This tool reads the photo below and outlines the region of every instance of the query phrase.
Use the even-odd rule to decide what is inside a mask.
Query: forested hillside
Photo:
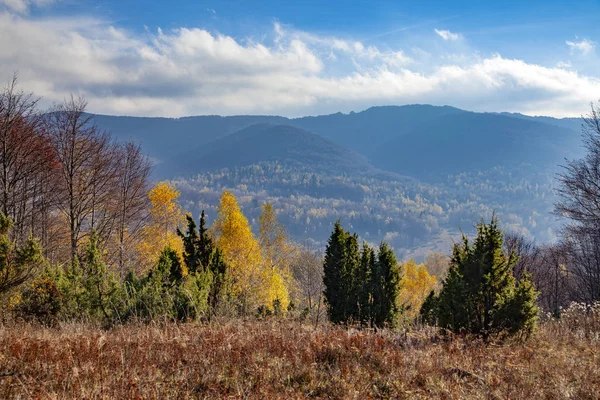
[[[275,204],[280,218],[286,223],[295,240],[302,241],[309,237],[322,248],[333,218],[343,218],[373,243],[386,239],[402,254],[422,258],[429,251],[443,251],[446,240],[472,228],[472,222],[495,211],[506,228],[542,242],[553,240],[562,223],[549,213],[555,200],[555,176],[566,158],[577,158],[582,154],[580,120],[532,117],[516,114],[474,113],[447,106],[412,105],[408,106],[373,107],[362,112],[290,119],[272,116],[201,116],[175,119],[93,116],[99,127],[110,131],[120,140],[133,138],[154,161],[153,175],[158,178],[176,180],[189,209],[197,214],[203,209],[215,211],[219,194],[228,188],[237,195],[244,210],[255,224],[261,201],[267,200]]]

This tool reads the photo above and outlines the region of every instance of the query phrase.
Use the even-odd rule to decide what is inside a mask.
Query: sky
[[[17,71],[21,88],[40,96],[43,107],[75,95],[87,98],[89,112],[118,115],[177,117],[191,115],[277,114],[292,117],[364,110],[370,106],[416,104],[449,105],[473,111],[509,112],[560,117],[580,116],[588,111],[590,102],[600,99],[600,24],[600,0],[561,1],[387,1],[320,0],[288,1],[192,0],[176,1],[0,0],[0,84],[7,83]]]

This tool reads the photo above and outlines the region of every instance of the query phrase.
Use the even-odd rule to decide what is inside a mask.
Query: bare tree
[[[323,259],[319,252],[314,250],[307,242],[300,251],[292,267],[292,273],[299,290],[299,296],[303,306],[313,317],[317,325],[323,310],[322,304],[324,287],[323,280]]]
[[[571,286],[573,273],[570,269],[568,248],[565,244],[560,243],[541,248],[537,266],[533,271],[533,281],[540,293],[538,300],[542,308],[551,312],[557,316],[560,314],[560,309],[565,306],[574,299],[574,293]]]
[[[143,224],[147,219],[150,205],[147,194],[149,187],[149,178],[151,170],[151,163],[143,154],[140,146],[132,142],[128,142],[118,147],[116,161],[117,159],[116,200],[117,205],[116,214],[116,228],[119,269],[123,272],[125,268],[126,259],[131,249],[133,243],[137,240]]]
[[[517,281],[521,279],[524,273],[533,273],[536,269],[538,265],[540,256],[540,250],[532,240],[518,233],[506,233],[504,239],[504,245],[507,252],[514,252],[519,258],[513,269],[513,273]]]
[[[17,77],[15,73],[12,80],[3,90],[0,94],[0,185],[1,195],[0,199],[1,211],[13,221],[14,225],[11,233],[19,242],[25,240],[30,233],[41,233],[39,227],[48,217],[51,207],[49,200],[49,193],[52,189],[55,177],[55,165],[49,139],[42,128],[41,116],[37,109],[38,99],[30,93],[26,93],[17,89]]]
[[[564,239],[565,247],[568,258],[568,271],[572,275],[573,285],[572,296],[573,300],[585,302],[592,302],[600,300],[600,233],[590,229],[584,229],[586,230],[566,231]]]
[[[558,190],[559,200],[555,206],[555,213],[562,217],[570,219],[573,223],[569,228],[570,230],[595,229],[600,228],[600,116],[595,106],[591,103],[591,110],[589,115],[583,118],[583,143],[587,153],[583,159],[567,161],[563,171],[559,176],[560,186]]]
[[[56,106],[47,114],[46,123],[60,168],[60,185],[55,192],[57,205],[68,221],[71,259],[73,266],[78,260],[77,252],[80,240],[84,237],[89,227],[102,233],[109,228],[110,219],[108,219],[110,204],[114,195],[116,171],[114,167],[114,153],[108,135],[98,130],[91,120],[91,116],[85,113],[87,102],[82,98],[76,99],[72,98]]]
[[[569,219],[570,223],[563,232],[565,245],[568,252],[569,262],[569,270],[573,275],[575,289],[574,293],[583,301],[594,301],[600,299],[600,116],[596,107],[592,102],[590,113],[583,120],[583,143],[587,153],[583,159],[567,161],[563,172],[559,176],[560,186],[558,190],[559,200],[555,206],[555,213],[560,216]]]

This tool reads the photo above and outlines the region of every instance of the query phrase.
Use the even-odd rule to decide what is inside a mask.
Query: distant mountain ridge
[[[580,121],[572,118],[558,119],[547,117],[531,117],[520,114],[498,113],[475,113],[448,106],[409,105],[373,107],[357,113],[290,118],[275,116],[202,116],[171,119],[165,118],[122,117],[95,115],[95,121],[100,127],[110,131],[119,140],[132,139],[141,143],[145,152],[157,162],[156,169],[164,175],[171,172],[171,168],[181,173],[194,173],[194,164],[188,163],[186,171],[171,161],[188,158],[191,148],[200,153],[202,145],[214,149],[214,142],[254,125],[268,124],[299,129],[319,136],[365,157],[376,168],[398,174],[413,176],[422,179],[438,179],[450,173],[468,172],[474,168],[487,169],[499,165],[531,164],[544,168],[555,167],[565,159],[580,156]],[[266,161],[276,159],[281,148],[274,144],[279,138],[270,131],[268,143],[257,143],[255,147]],[[214,158],[215,164],[225,168],[224,160],[236,161],[230,157]],[[302,155],[309,158],[310,152],[306,148]],[[268,154],[263,149],[272,149],[274,153]],[[282,136],[284,143],[290,139]],[[312,151],[320,152],[312,145]]]
[[[164,167],[176,174],[188,175],[203,171],[216,170],[224,168],[236,168],[248,166],[264,162],[278,162],[290,165],[297,165],[317,171],[325,169],[342,173],[365,173],[373,168],[364,157],[353,151],[345,148],[323,137],[289,125],[278,125],[263,123],[250,126],[181,154],[169,160]]]
[[[323,246],[331,229],[331,223],[340,217],[373,244],[386,240],[405,256],[422,254],[434,250],[447,250],[448,244],[439,238],[458,237],[460,231],[468,232],[475,222],[496,212],[507,230],[520,232],[543,241],[553,240],[554,232],[562,226],[550,213],[554,201],[556,172],[565,158],[576,158],[582,154],[580,124],[577,119],[559,119],[503,113],[475,113],[448,106],[411,105],[374,107],[356,113],[293,118],[275,116],[205,116],[178,118],[153,118],[94,116],[97,126],[111,132],[116,141],[132,139],[141,143],[144,152],[155,161],[154,178],[175,180],[182,193],[182,200],[189,212],[198,213],[203,210],[216,216],[218,200],[223,190],[233,190],[251,221],[257,220],[262,202],[271,202],[295,239],[301,241],[308,237]]]

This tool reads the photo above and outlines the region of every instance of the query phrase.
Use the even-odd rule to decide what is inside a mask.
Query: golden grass
[[[600,399],[600,341],[597,334],[584,334],[556,321],[542,325],[534,337],[524,343],[516,340],[486,345],[480,341],[459,338],[442,340],[434,331],[423,329],[405,335],[387,331],[376,333],[328,326],[316,328],[293,321],[268,321],[234,321],[208,325],[194,324],[133,325],[121,326],[107,331],[85,325],[64,325],[59,328],[43,328],[29,325],[0,328],[0,398],[157,399],[214,398],[251,398],[268,399],[321,398],[366,399],[370,398],[443,399]]]

